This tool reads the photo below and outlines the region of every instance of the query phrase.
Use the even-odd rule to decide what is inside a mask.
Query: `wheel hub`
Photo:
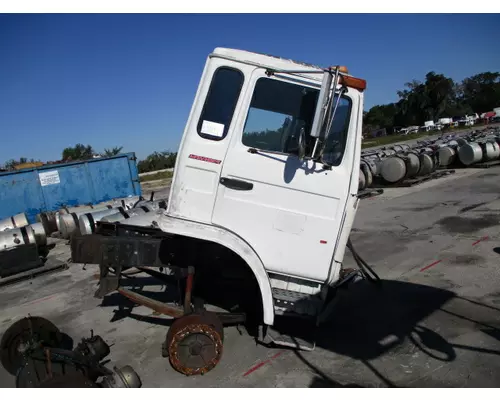
[[[209,371],[215,367],[221,359],[223,346],[222,341],[222,332],[220,327],[215,327],[213,323],[213,317],[208,318],[203,315],[190,315],[178,319],[171,326],[167,336],[167,347],[170,361],[174,369],[186,375],[192,375],[203,374]]]

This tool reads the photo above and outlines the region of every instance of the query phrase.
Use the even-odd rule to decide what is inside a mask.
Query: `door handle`
[[[253,183],[248,182],[240,180],[227,178],[220,178],[220,184],[221,184],[231,189],[238,190],[248,191],[253,189]]]

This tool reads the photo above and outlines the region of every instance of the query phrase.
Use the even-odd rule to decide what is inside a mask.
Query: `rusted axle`
[[[159,313],[173,317],[178,318],[184,315],[184,311],[181,309],[156,300],[150,298],[142,295],[130,290],[120,287],[117,290],[120,294],[126,297],[135,303],[141,305],[145,306]]]
[[[192,310],[192,305],[191,303],[194,273],[194,267],[188,266],[188,273],[186,281],[186,285],[184,302],[184,306],[183,310],[178,307],[168,305],[165,303],[158,301],[121,287],[116,290],[124,296],[136,303],[147,307],[159,313],[176,318],[189,314]]]

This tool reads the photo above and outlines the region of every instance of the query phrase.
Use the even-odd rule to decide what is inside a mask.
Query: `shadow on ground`
[[[359,361],[369,369],[388,387],[398,386],[378,370],[370,363],[389,353],[397,353],[404,345],[409,343],[430,358],[446,363],[450,363],[457,359],[457,349],[468,350],[479,354],[500,355],[498,350],[453,343],[446,339],[456,337],[465,332],[482,332],[500,341],[500,309],[473,300],[462,298],[450,291],[413,283],[385,280],[379,288],[365,281],[352,286],[349,290],[339,293],[339,299],[331,319],[316,332],[316,346],[340,355]],[[272,330],[299,339],[309,340],[312,327],[297,323],[288,318],[278,321]],[[322,371],[304,358],[303,353],[296,352],[297,357],[318,375],[310,386],[317,387],[345,387],[327,376],[326,372]],[[429,327],[426,321],[430,315],[440,333]],[[358,385],[347,385],[353,387]]]
[[[457,359],[457,349],[473,351],[479,354],[500,355],[497,350],[454,343],[450,340],[467,332],[481,332],[497,340],[500,340],[500,310],[476,300],[461,298],[451,291],[414,283],[389,280],[383,280],[379,287],[366,281],[352,285],[348,290],[339,290],[337,304],[330,320],[317,330],[305,323],[297,323],[297,319],[289,318],[278,319],[272,331],[298,339],[311,340],[310,332],[315,332],[316,346],[333,353],[360,362],[374,374],[387,387],[405,386],[404,382],[396,383],[373,366],[373,362],[388,354],[397,354],[406,343],[427,356],[444,363],[450,363]],[[170,326],[171,320],[151,315],[145,316],[132,313],[135,305],[117,293],[104,297],[102,306],[118,307],[112,321],[124,318],[133,318],[147,323]],[[303,352],[297,350],[296,355],[316,375],[310,387],[364,387],[366,382],[342,384],[331,378],[328,373],[307,360]],[[160,301],[173,301],[178,294],[166,291],[154,292],[146,292],[144,284],[148,282],[139,280],[140,284],[132,284],[139,293],[146,294]],[[214,299],[206,298],[207,303],[214,304],[211,300],[220,299],[221,292],[217,291]],[[225,292],[223,297],[231,305],[231,292]],[[248,333],[254,332],[251,328]]]

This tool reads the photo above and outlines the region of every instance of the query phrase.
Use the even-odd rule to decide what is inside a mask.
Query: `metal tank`
[[[101,220],[101,218],[112,215],[118,213],[124,214],[125,210],[121,207],[89,213],[86,213],[80,216],[78,220],[78,224],[79,230],[82,235],[86,235],[91,234],[95,231],[96,223]]]
[[[484,160],[487,161],[493,161],[498,159],[500,155],[499,147],[497,143],[495,142],[487,141],[479,144],[481,146],[483,150]]]
[[[25,226],[27,226],[29,223],[24,213],[22,213],[0,220],[0,231],[4,231],[8,229],[19,228]]]
[[[361,160],[361,163],[360,168],[365,178],[364,187],[366,188],[371,186],[373,182],[373,176],[369,165],[363,160]]]
[[[371,156],[367,157],[362,157],[362,162],[366,163],[369,167],[372,175],[373,177],[378,176],[379,172],[379,164],[381,163],[381,159],[377,156]]]
[[[364,174],[362,169],[360,168],[359,174],[359,178],[358,191],[363,190],[366,188],[366,178]]]
[[[82,211],[80,212],[73,212],[69,214],[59,215],[58,222],[59,220],[58,226],[58,230],[60,231],[63,238],[69,238],[74,231],[79,228],[79,217],[88,211]],[[106,208],[94,209],[94,212],[98,212],[107,210],[112,211],[111,213],[117,212],[116,209],[105,207]]]
[[[413,152],[409,152],[405,157],[406,157],[406,167],[407,171],[405,177],[406,178],[411,178],[415,177],[418,173],[420,168],[420,160],[418,154],[417,154]]]
[[[477,163],[481,161],[483,157],[483,153],[481,147],[478,143],[473,142],[460,146],[458,152],[458,156],[460,161],[463,165],[468,166]]]
[[[47,236],[43,223],[39,222],[29,225],[33,230],[35,236],[35,240],[38,246],[46,246],[47,244]]]
[[[421,152],[418,157],[419,157],[420,167],[418,172],[418,176],[423,176],[428,175],[435,171],[436,167],[435,157],[434,157],[433,153],[425,152]]]
[[[29,244],[36,244],[36,239],[35,234],[33,228],[29,226],[23,226],[25,227],[16,228],[5,231],[0,233],[0,250],[4,250],[12,248],[20,245]]]
[[[36,217],[36,222],[39,222],[43,224],[46,234],[49,235],[53,233],[58,231],[58,219],[56,216],[55,212],[42,212],[44,213],[37,214]]]
[[[65,222],[70,223],[71,219],[68,217],[61,218],[61,217],[70,215],[74,214],[81,215],[87,212],[91,212],[114,208],[110,205],[105,204],[101,204],[98,206],[91,206],[73,207],[60,210],[55,213],[55,218],[56,222],[57,230],[62,232],[66,228],[61,225],[61,221]]]
[[[454,148],[446,146],[445,146],[438,148],[437,154],[439,162],[439,166],[447,167],[452,165],[456,160],[457,152]]]
[[[394,157],[389,157],[383,160],[380,167],[380,175],[383,179],[389,183],[396,183],[404,179],[407,173],[407,169],[405,160],[401,157],[397,156],[392,156]]]

